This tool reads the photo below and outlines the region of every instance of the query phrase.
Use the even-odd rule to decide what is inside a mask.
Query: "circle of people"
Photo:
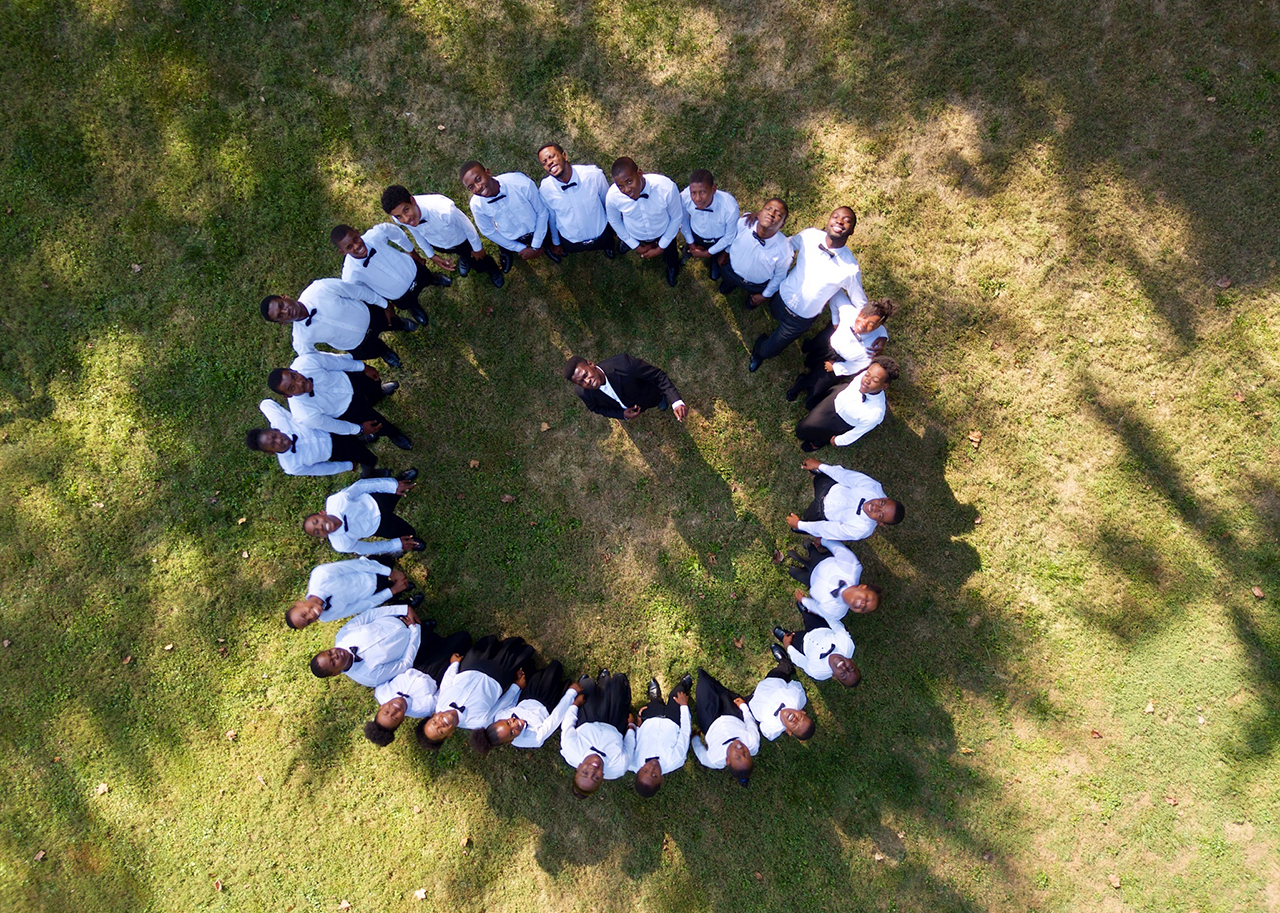
[[[359,469],[359,479],[326,499],[324,509],[305,517],[303,531],[356,558],[318,565],[310,574],[306,596],[284,613],[289,629],[346,619],[331,647],[312,658],[309,668],[320,679],[342,674],[373,690],[378,707],[363,732],[378,747],[389,745],[406,718],[414,719],[418,745],[434,752],[460,728],[481,756],[498,746],[538,749],[559,729],[561,755],[573,769],[572,792],[582,798],[631,771],[638,794],[651,797],[692,751],[702,766],[726,770],[745,787],[763,737],[809,739],[816,731],[797,672],[854,688],[861,680],[844,616],[876,610],[883,591],[861,581],[862,567],[848,545],[903,519],[904,508],[866,474],[806,458],[800,466],[813,474],[814,498],[804,514],[786,517],[791,530],[813,537],[804,554],[792,549],[790,574],[809,590],[795,590],[799,628],[773,628],[775,666],[746,699],[701,669],[677,682],[665,699],[656,677],[647,683],[647,703],[634,714],[629,678],[606,669],[568,682],[559,660],[539,667],[533,647],[519,637],[444,635],[417,613],[424,597],[395,562],[406,553],[425,549],[411,524],[394,513],[419,474],[413,467],[391,477],[367,445],[383,438],[404,451],[413,447],[407,435],[375,408],[399,388],[368,362],[377,359],[393,370],[402,363],[381,334],[415,331],[429,322],[418,297],[426,287],[453,284],[442,271],[483,274],[500,290],[513,263],[599,250],[610,262],[632,251],[643,261],[661,258],[670,287],[690,259],[702,260],[722,296],[742,290],[748,311],[766,304],[776,326],[754,342],[747,370],[754,372],[801,337],[829,307],[831,324],[803,344],[806,368],[785,395],[789,402],[806,393],[807,414],[795,427],[803,451],[851,444],[884,420],[886,386],[900,374],[896,361],[883,355],[893,301],[866,299],[857,260],[846,245],[857,219],[849,206],[836,207],[823,228],[805,228],[789,238],[782,231],[789,214],[785,201],[773,197],[746,214],[706,169],[695,170],[683,192],[665,175],[644,172],[627,156],[613,162],[610,182],[595,164],[571,164],[562,146],[550,142],[535,153],[547,175],[538,186],[522,172],[493,173],[477,160],[460,166],[474,223],[447,197],[389,185],[380,198],[389,220],[361,233],[346,224],[333,228],[330,240],[344,257],[340,278],[318,278],[295,298],[273,293],[260,302],[264,320],[291,327],[296,360],[268,375],[268,387],[286,398],[287,409],[271,398],[259,405],[270,427],[247,432],[247,447],[274,455],[289,475],[334,475]],[[590,411],[624,422],[656,407],[683,422],[689,409],[665,371],[626,353],[594,362],[575,354],[562,370]],[[482,245],[481,234],[498,247],[497,263]]]

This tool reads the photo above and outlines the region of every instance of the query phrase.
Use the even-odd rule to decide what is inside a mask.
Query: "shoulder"
[[[662,174],[654,173],[646,173],[645,177],[654,184],[656,188],[668,193],[679,194],[679,189],[672,179]]]
[[[533,180],[525,174],[521,172],[507,172],[498,176],[499,183],[506,185],[517,186],[524,189],[533,189],[535,186]]]

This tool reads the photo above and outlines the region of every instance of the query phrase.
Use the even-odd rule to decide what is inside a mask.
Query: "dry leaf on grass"
[[[36,853],[34,857],[34,861],[38,862],[44,859],[46,855],[45,851],[41,850]]]
[[[1228,288],[1232,285],[1232,281],[1229,277],[1224,275],[1218,278],[1215,283],[1217,287],[1224,290]]]
[[[11,644],[11,640],[6,638],[2,642],[3,648],[8,648]]]
[[[142,266],[136,263],[132,263],[130,266],[131,270],[136,274],[142,272]]]
[[[1237,391],[1233,394],[1233,398],[1239,403],[1245,402],[1246,396],[1242,393]]]
[[[1205,725],[1206,719],[1201,715],[1197,717],[1197,721],[1199,725]]]
[[[348,901],[344,899],[339,903],[338,908],[341,911],[351,910],[351,905]]]
[[[973,430],[968,434],[968,439],[976,450],[979,446],[982,439],[982,433],[977,430]]]
[[[109,788],[108,784],[104,783],[99,783],[95,790],[96,794],[100,796],[109,793]]]
[[[1101,733],[1095,729],[1091,729],[1090,734],[1091,738],[1098,739],[1102,738]]]
[[[503,503],[513,503],[516,499],[514,495],[508,494],[504,494],[500,496],[500,501]]]
[[[738,636],[733,638],[733,642],[734,646],[738,649],[743,649],[744,642],[742,636]]]
[[[223,885],[220,879],[215,879],[213,885],[216,892],[221,892],[223,889]]]
[[[780,564],[784,561],[784,556],[781,550],[775,549],[772,554],[772,562],[775,564]]]
[[[249,558],[249,552],[247,551],[242,551],[241,556],[244,560]]]
[[[1263,590],[1259,586],[1255,586],[1251,588],[1252,595],[1258,599],[1262,599],[1265,595]]]
[[[460,501],[465,499],[465,494],[460,492],[456,494],[456,499]]]
[[[480,461],[476,459],[471,459],[469,462],[469,467],[473,469],[478,469],[480,466]]]
[[[459,841],[459,845],[465,849],[470,843],[472,839],[468,836],[462,836]]]
[[[540,424],[540,431],[543,432],[549,431],[551,427],[548,423],[544,422]]]
[[[242,517],[237,520],[237,525],[242,525],[246,522],[247,518],[243,517]]]
[[[420,888],[415,891],[413,895],[415,899],[420,900],[425,900],[426,896],[426,888]]]
[[[1178,806],[1178,800],[1175,796],[1171,795],[1166,795],[1164,798],[1165,803],[1171,806]]]
[[[707,561],[709,566],[716,566],[718,561],[716,553],[709,553],[707,557]]]
[[[133,661],[133,657],[131,655],[127,655],[121,663],[126,665],[131,663]]]
[[[232,729],[225,732],[225,737],[230,741],[235,741],[238,735],[237,730]]]
[[[1154,714],[1155,711],[1153,702],[1149,702],[1144,709],[1142,713],[1149,714]]]
[[[1119,889],[1121,886],[1121,882],[1119,876],[1114,874],[1108,874],[1107,879],[1113,888]]]
[[[174,648],[174,643],[169,643],[163,647],[165,652],[171,652]]]
[[[423,811],[417,804],[412,807],[413,814],[419,814]]]

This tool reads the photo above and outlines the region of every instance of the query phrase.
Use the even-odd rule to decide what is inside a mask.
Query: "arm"
[[[628,249],[635,249],[638,245],[638,241],[627,231],[622,213],[612,195],[607,193],[605,200],[607,220],[614,229],[615,233],[621,242],[627,245]]]
[[[742,715],[746,729],[746,735],[744,741],[751,755],[757,754],[760,746],[760,730],[747,702],[744,700],[739,709]]]
[[[844,284],[844,289],[847,293],[850,301],[859,310],[867,304],[868,299],[862,286],[860,268],[855,266],[853,271]],[[833,306],[833,315],[836,310]]]
[[[684,751],[687,752],[691,739],[691,715],[688,704],[686,703],[680,707],[680,724],[679,734],[680,744],[684,746]]]
[[[839,541],[823,542],[823,544],[831,553],[832,557],[836,558],[840,564],[851,564],[860,570],[860,564],[851,549]]]
[[[714,768],[714,765],[710,761],[708,750],[704,741],[701,735],[692,736],[691,745],[694,754],[698,761],[706,768]]]
[[[588,391],[582,388],[577,388],[579,397],[591,412],[610,418],[622,420],[626,417],[623,408],[611,398],[605,394],[598,391]]]
[[[559,728],[571,707],[576,712],[573,702],[579,692],[575,689],[569,688],[551,711],[547,719],[532,731],[534,736],[539,745],[543,744],[557,728]]]
[[[633,358],[632,372],[640,379],[649,383],[656,384],[672,405],[683,401],[679,392],[664,371],[638,358]]]
[[[294,465],[292,473],[286,468],[287,473],[293,475],[318,477],[335,475],[352,470],[354,468],[352,463],[348,461],[327,461],[318,463]],[[281,460],[282,469],[284,467],[283,459]],[[278,454],[280,458],[286,454]]]
[[[562,740],[576,729],[578,717],[578,707],[571,701],[560,727],[561,729]]]
[[[732,195],[725,193],[725,203],[727,210],[725,217],[726,221],[726,227],[724,233],[719,241],[708,250],[710,254],[715,255],[727,249],[736,237],[738,221],[740,214],[738,203]]]
[[[691,222],[691,215],[689,208],[693,205],[686,189],[680,193],[682,218],[681,225],[681,232],[687,245],[692,246],[694,243],[694,239]]]
[[[449,215],[450,221],[464,232],[473,252],[478,255],[483,249],[480,237],[472,221],[456,206],[452,206]]]
[[[524,193],[535,212],[536,222],[530,246],[536,249],[543,246],[548,231],[549,217],[549,209],[543,200],[536,185],[530,179]]]
[[[347,490],[353,494],[374,493],[395,493],[399,483],[392,477],[378,478],[360,479],[350,485]]]
[[[789,255],[779,259],[775,266],[771,277],[762,294],[764,298],[772,297],[777,291],[789,271],[793,258]]]
[[[877,410],[867,416],[860,416],[858,420],[851,423],[852,427],[849,431],[833,437],[832,443],[838,446],[845,446],[856,441],[882,422],[885,412]]]
[[[338,435],[359,435],[362,431],[361,425],[319,413],[303,416],[294,416],[299,423],[314,429]]]
[[[842,524],[831,521],[800,521],[794,529],[822,539],[828,544],[833,541],[842,541],[849,538],[848,532]]]
[[[673,182],[670,191],[667,196],[666,203],[668,218],[668,226],[658,241],[658,246],[665,249],[674,240],[676,235],[681,229],[687,216],[678,191],[677,191]]]

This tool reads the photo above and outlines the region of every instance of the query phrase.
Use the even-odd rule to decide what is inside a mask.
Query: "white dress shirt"
[[[515,700],[519,693],[513,695],[510,688],[494,710],[491,723],[510,719],[513,715],[528,724],[510,744],[516,747],[529,749],[538,748],[560,727],[569,708],[579,692],[569,688],[554,707],[549,710],[543,703],[534,699]]]
[[[500,683],[488,675],[476,670],[459,671],[459,663],[455,662],[450,664],[442,677],[437,698],[437,711],[442,712],[451,708],[457,710],[459,718],[458,727],[464,729],[484,728],[492,721],[494,708],[504,697]],[[508,690],[509,699],[513,701],[518,698],[520,688],[513,684]]]
[[[793,645],[787,648],[788,655],[796,666],[817,681],[830,679],[834,674],[829,662],[829,657],[832,653],[851,658],[856,648],[848,632],[838,621],[829,627],[816,629],[803,635],[803,653]]]
[[[570,704],[561,726],[561,755],[570,766],[576,769],[589,754],[599,754],[603,763],[603,775],[606,780],[618,779],[625,773],[635,744],[635,730],[629,728],[625,737],[614,727],[606,723],[597,722],[578,724],[578,706]]]
[[[680,724],[676,723],[664,715],[645,716],[638,729],[628,768],[632,772],[636,772],[651,758],[658,758],[661,771],[664,776],[683,767],[688,754],[691,738],[691,717],[688,705],[680,707]]]
[[[275,454],[285,474],[296,476],[328,476],[351,470],[353,466],[350,461],[331,461],[332,445],[331,433],[308,426],[300,422],[275,400],[265,398],[258,406],[272,428],[293,438],[291,449]]]
[[[352,664],[345,674],[358,683],[373,688],[393,678],[411,667],[421,642],[421,626],[417,624],[407,625],[402,621],[409,607],[402,605],[391,605],[373,608],[353,618],[342,627],[335,639],[335,645],[353,653]]]
[[[625,410],[632,405],[624,402],[614,388],[605,374],[605,379],[599,388],[600,392],[604,393],[616,402]],[[668,404],[672,409],[676,406],[685,404],[683,399],[678,399]],[[604,374],[603,368],[600,373]]]
[[[542,180],[539,186],[539,193],[549,212],[552,244],[559,244],[563,240],[579,243],[595,240],[604,232],[608,222],[604,202],[610,183],[598,166],[586,164],[571,165],[571,174],[568,181],[563,182],[549,175]]]
[[[833,443],[837,446],[846,446],[856,441],[883,421],[887,411],[887,399],[884,390],[873,394],[864,394],[859,390],[860,382],[850,382],[848,387],[836,395],[834,406],[837,413],[845,422],[852,426],[850,430],[834,437]]]
[[[690,191],[687,186],[680,194],[683,208],[682,232],[687,244],[694,244],[694,235],[706,239],[718,239],[707,251],[714,256],[728,248],[737,234],[740,214],[738,203],[732,195],[722,190],[716,189],[710,206],[700,209],[692,200]]]
[[[316,279],[300,293],[298,300],[311,312],[308,317],[292,323],[293,347],[299,355],[314,351],[320,342],[337,349],[348,350],[356,347],[363,341],[368,331],[370,318],[368,304],[386,307],[387,301],[367,288],[335,278]]]
[[[417,275],[417,264],[405,249],[412,249],[412,244],[401,225],[384,221],[372,227],[361,236],[367,248],[367,257],[357,258],[347,254],[344,258],[341,276],[343,281],[365,286],[375,294],[390,300],[398,299],[410,290]]]
[[[361,433],[361,425],[337,418],[349,408],[355,390],[347,373],[364,370],[364,362],[352,358],[348,355],[322,352],[314,352],[297,357],[289,368],[313,381],[313,392],[288,397],[289,412],[300,422],[310,427],[335,434],[356,435]]]
[[[852,303],[860,308],[868,301],[861,283],[859,264],[847,245],[835,249],[826,248],[826,233],[818,228],[807,228],[790,238],[790,245],[797,253],[796,263],[779,288],[782,301],[791,312],[802,318],[815,318],[839,289],[844,289]]]
[[[741,717],[730,714],[720,715],[703,735],[693,738],[691,743],[694,754],[703,766],[714,769],[723,769],[727,763],[727,746],[736,739],[743,742],[752,756],[758,754],[760,743],[760,732],[748,704],[739,708],[734,708],[741,710]]]
[[[364,612],[387,602],[394,595],[389,587],[378,589],[378,576],[389,576],[389,569],[382,564],[363,557],[318,565],[310,574],[306,595],[319,597],[327,603],[317,619],[322,622],[336,621]]]
[[[753,715],[758,722],[761,734],[771,741],[777,739],[785,730],[780,718],[781,711],[786,708],[801,710],[807,705],[807,697],[803,688],[798,682],[792,681],[788,682],[776,677],[766,677],[756,688],[748,703]]]
[[[823,513],[827,519],[822,521],[801,521],[796,527],[801,531],[828,540],[847,542],[865,539],[874,533],[878,523],[861,511],[865,501],[887,497],[881,484],[865,474],[838,466],[820,464],[818,471],[827,475],[838,483],[829,490],[823,502]]]
[[[845,291],[839,290],[829,302],[834,313],[832,319],[835,326],[830,342],[831,348],[840,356],[840,360],[833,362],[834,374],[842,376],[855,374],[868,366],[875,355],[875,343],[882,339],[887,341],[888,333],[883,323],[874,330],[861,334],[854,332],[854,321],[862,309],[850,303]]]
[[[409,232],[428,258],[433,257],[437,248],[448,250],[467,242],[474,253],[482,251],[481,240],[473,224],[456,206],[449,198],[439,194],[426,194],[413,197],[420,211],[420,223],[416,226],[410,226],[393,217],[393,221]]]
[[[413,668],[409,668],[376,687],[374,694],[379,707],[397,696],[405,698],[406,705],[405,717],[422,718],[432,715],[435,711],[437,700],[437,684],[429,675]]]
[[[809,585],[809,595],[800,601],[806,610],[822,617],[830,623],[839,623],[850,609],[840,595],[846,588],[859,584],[862,571],[860,562],[851,550],[839,542],[832,540],[823,543],[832,555],[818,563],[811,574]]]
[[[539,248],[543,245],[548,226],[549,213],[537,187],[529,177],[520,172],[509,172],[494,176],[499,185],[498,195],[491,197],[471,195],[470,208],[480,233],[505,249],[517,253],[525,248],[525,244],[514,239],[533,233],[528,247]]]
[[[735,235],[729,247],[730,265],[735,273],[744,280],[754,283],[766,283],[762,293],[765,297],[770,297],[777,292],[792,263],[793,251],[790,242],[781,231],[762,241],[747,224],[745,217],[738,220]]]
[[[362,541],[367,537],[374,535],[381,521],[381,512],[371,493],[394,493],[398,484],[395,478],[370,478],[361,479],[344,489],[328,497],[325,503],[325,513],[342,519],[343,525],[329,535],[328,539],[335,551],[366,555],[384,554],[401,551],[400,541],[396,539],[373,542]]]
[[[618,237],[631,249],[638,247],[641,242],[656,239],[659,247],[667,248],[683,226],[684,211],[677,185],[669,178],[660,174],[644,173],[645,186],[639,198],[633,201],[614,185],[609,186],[605,201],[608,219]]]

